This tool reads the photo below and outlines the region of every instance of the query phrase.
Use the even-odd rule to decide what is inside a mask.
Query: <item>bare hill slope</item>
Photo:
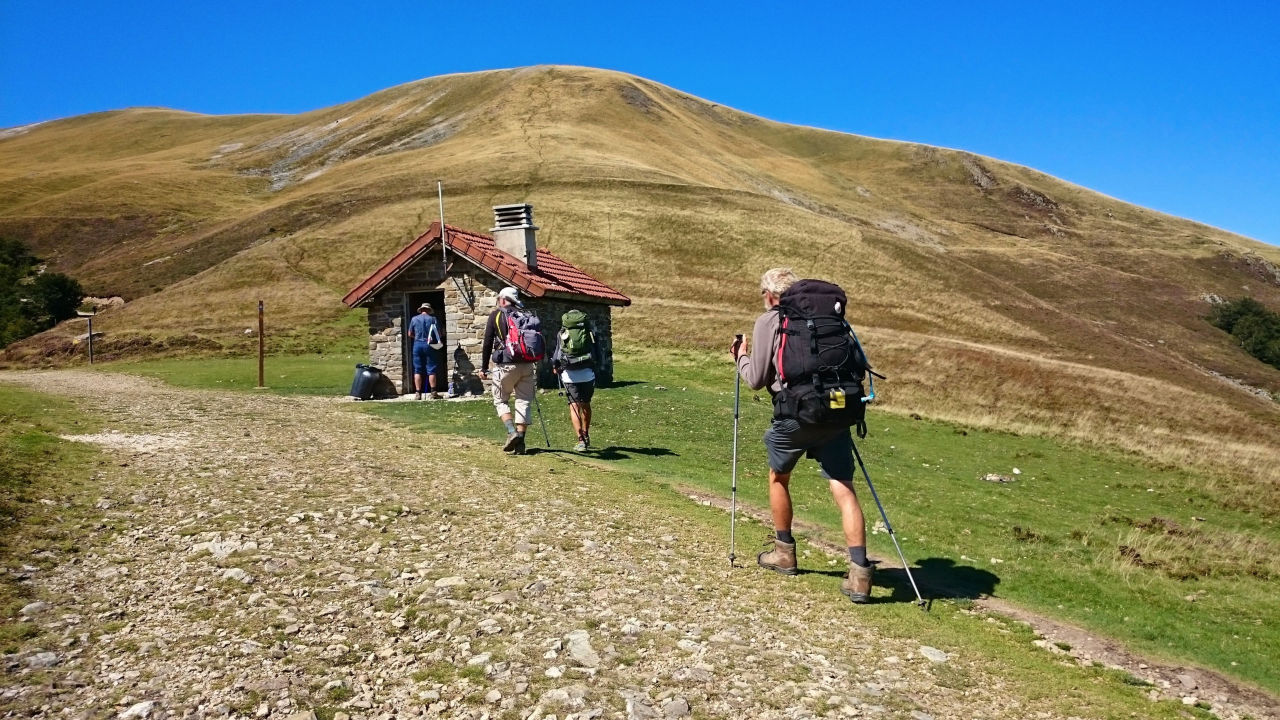
[[[758,303],[755,280],[765,268],[782,263],[843,283],[854,299],[853,320],[866,331],[875,361],[892,376],[885,395],[893,408],[1019,431],[1045,432],[1119,445],[1165,461],[1223,468],[1251,481],[1240,502],[1274,504],[1280,479],[1279,405],[1249,388],[1280,392],[1280,373],[1250,358],[1203,320],[1209,297],[1248,294],[1280,307],[1280,251],[1249,239],[1121,202],[1024,167],[961,152],[779,124],[725,108],[635,76],[574,67],[538,67],[425,79],[304,115],[211,117],[151,108],[102,113],[6,131],[0,141],[0,233],[25,239],[94,292],[121,294],[131,302],[104,320],[109,346],[142,335],[213,347],[234,347],[258,297],[267,298],[275,327],[300,335],[342,332],[340,295],[435,219],[434,179],[446,180],[450,223],[489,228],[491,204],[533,201],[543,244],[637,298],[618,320],[624,343],[718,347],[733,329],[745,326]],[[10,349],[10,357],[59,351],[65,328]]]

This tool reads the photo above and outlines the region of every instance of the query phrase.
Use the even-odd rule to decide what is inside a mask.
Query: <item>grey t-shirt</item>
[[[775,310],[770,310],[757,318],[753,329],[750,346],[750,355],[743,355],[738,358],[737,365],[742,378],[754,391],[768,386],[772,393],[780,392],[782,388],[777,378],[777,372],[774,364],[778,348],[779,313]]]

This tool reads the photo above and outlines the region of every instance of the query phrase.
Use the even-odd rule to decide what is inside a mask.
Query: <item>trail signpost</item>
[[[264,356],[265,352],[264,331],[264,304],[262,300],[259,300],[258,307],[258,377],[257,388],[265,388],[264,377]]]

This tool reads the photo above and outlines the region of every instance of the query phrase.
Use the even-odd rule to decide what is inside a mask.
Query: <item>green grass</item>
[[[119,372],[157,378],[179,387],[230,390],[255,390],[258,378],[257,357],[174,359],[127,361],[95,365],[95,369],[106,372]],[[342,395],[349,391],[354,374],[354,364],[367,360],[363,355],[350,352],[341,354],[289,355],[270,355],[265,358],[264,366],[265,384],[271,392],[283,394]]]
[[[870,410],[871,435],[859,444],[907,555],[933,596],[970,598],[986,592],[1110,636],[1147,655],[1207,666],[1278,692],[1280,682],[1272,660],[1280,654],[1280,598],[1272,591],[1280,536],[1272,519],[1233,510],[1200,488],[1197,475],[1157,467],[1131,457],[1041,438],[982,431]],[[553,451],[541,455],[543,463],[569,463],[604,480],[729,493],[733,389],[732,366],[699,352],[618,356],[617,386],[596,392],[592,452],[580,455],[566,451],[574,443],[563,399],[553,391],[539,395]],[[458,403],[371,403],[355,407],[421,431],[457,434],[499,442],[505,435],[488,401]],[[766,508],[766,464],[760,438],[771,416],[768,395],[743,391],[739,499]],[[123,368],[191,387],[247,387],[252,384],[251,362],[233,360],[141,363]],[[840,543],[837,514],[813,462],[804,461],[791,481],[798,519],[812,529],[799,534]],[[340,393],[348,387],[353,359],[304,357],[273,360],[294,383],[273,385],[272,392]],[[748,559],[764,529],[744,525],[737,552]],[[871,552],[889,558],[894,551],[884,533],[869,537]],[[801,563],[824,570],[827,558],[816,552]],[[989,472],[1014,477],[1008,485],[979,479]],[[543,446],[541,427],[530,428],[530,447]],[[864,490],[869,527],[879,518]]]
[[[64,555],[80,549],[68,542],[60,527],[75,515],[77,509],[46,505],[41,499],[58,503],[83,485],[97,454],[88,446],[59,439],[59,434],[91,432],[98,427],[70,402],[0,384],[0,559],[7,568],[27,563],[42,564],[33,554],[48,550]],[[13,652],[22,641],[30,639],[39,633],[38,625],[14,623],[20,607],[33,599],[31,586],[18,583],[9,573],[4,573],[0,586],[0,652]],[[60,523],[51,516],[56,514],[63,516]]]

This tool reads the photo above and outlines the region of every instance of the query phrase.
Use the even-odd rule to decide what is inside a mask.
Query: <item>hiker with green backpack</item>
[[[590,447],[591,402],[596,378],[595,369],[599,361],[598,345],[590,328],[586,314],[575,309],[567,312],[561,318],[562,328],[558,335],[557,346],[552,356],[552,365],[568,399],[571,421],[578,438],[574,451],[583,452]]]

